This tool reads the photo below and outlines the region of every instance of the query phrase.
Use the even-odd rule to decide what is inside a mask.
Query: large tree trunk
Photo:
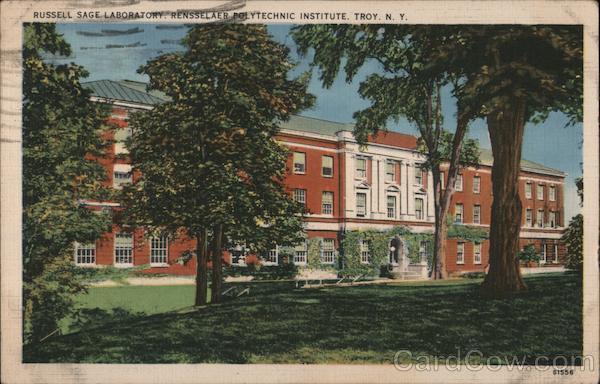
[[[482,285],[483,291],[490,296],[506,296],[526,289],[520,270],[518,257],[520,228],[522,209],[521,201],[518,192],[518,183],[525,118],[525,100],[517,100],[514,108],[507,108],[503,110],[489,115],[487,121],[494,160],[492,169],[493,197],[490,236],[489,270]]]
[[[211,294],[211,303],[218,303],[221,301],[222,281],[222,239],[223,225],[219,224],[214,227],[212,250],[212,271]]]
[[[434,202],[435,216],[434,239],[434,245],[432,259],[432,279],[443,279],[447,277],[446,264],[446,252],[445,254],[447,235],[447,228],[445,224],[445,220],[447,215],[447,207],[444,207],[442,199],[441,180],[442,176],[438,166],[432,169],[434,185]]]
[[[197,272],[196,277],[196,289],[195,306],[207,305],[207,282],[208,276],[207,269],[207,232],[204,228],[196,237]]]

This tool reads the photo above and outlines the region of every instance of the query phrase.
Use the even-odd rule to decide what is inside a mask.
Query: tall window
[[[293,152],[293,165],[294,173],[297,174],[304,174],[306,171],[306,154],[301,152]]]
[[[556,188],[553,184],[552,186],[549,186],[549,200],[552,201],[556,201]]]
[[[525,196],[527,199],[531,199],[532,197],[532,184],[531,182],[527,182],[525,185]]]
[[[481,206],[479,205],[474,205],[473,208],[473,223],[476,224],[480,224],[481,222]]]
[[[274,265],[278,264],[278,247],[276,244],[275,247],[267,251],[265,256],[264,259],[264,264],[267,265]]]
[[[419,257],[421,261],[426,261],[428,258],[428,242],[426,241],[421,241],[419,244]]]
[[[533,219],[532,215],[533,215],[532,209],[528,209],[530,208],[526,209],[526,226],[531,227],[533,226]]]
[[[480,184],[481,180],[480,176],[474,176],[473,181],[473,193],[478,194],[480,193]]]
[[[473,247],[474,257],[474,264],[481,264],[481,244],[479,243],[474,243]]]
[[[133,264],[133,235],[130,233],[121,232],[116,234],[115,235],[114,253],[115,257],[115,264]]]
[[[327,177],[333,177],[333,157],[329,156],[322,156],[322,176]]]
[[[385,180],[388,182],[394,182],[396,178],[396,163],[392,161],[386,161],[385,166]]]
[[[457,264],[464,264],[464,243],[460,242],[458,243],[457,244]]]
[[[537,211],[536,220],[537,227],[543,227],[544,219],[544,212],[541,208]]]
[[[536,188],[537,198],[537,200],[543,200],[544,198],[544,185],[542,184],[538,184]]]
[[[555,243],[553,247],[554,257],[554,263],[558,263],[559,262],[558,253],[558,245],[556,244]]]
[[[367,201],[366,197],[366,193],[357,193],[356,196],[356,208],[357,216],[364,217],[366,214],[366,205]]]
[[[542,244],[542,253],[540,261],[542,263],[546,263],[547,259],[547,244]]]
[[[548,221],[549,225],[551,228],[555,228],[556,226],[556,214],[554,211],[550,211],[548,215]]]
[[[367,163],[366,158],[356,158],[356,177],[362,179],[366,178],[367,170]]]
[[[421,198],[415,198],[415,218],[418,220],[422,220],[424,219],[423,204],[423,199]]]
[[[455,191],[463,191],[463,175],[461,174],[457,174],[455,182]]]
[[[397,202],[396,196],[387,196],[387,217],[390,218],[395,218],[396,216],[396,200]]]
[[[306,204],[306,190],[304,189],[295,189],[294,192],[294,200],[300,203],[305,204]]]
[[[132,174],[131,169],[132,169],[131,165],[123,164],[115,164],[113,172],[113,188],[118,189],[122,189],[124,185],[132,183]]]
[[[456,204],[455,207],[455,223],[463,223],[463,204]]]
[[[371,258],[368,240],[361,240],[360,245],[361,263],[364,264],[368,264],[371,262]]]
[[[168,240],[166,236],[162,236],[158,237],[152,237],[151,241],[151,245],[150,260],[151,264],[158,264],[163,265],[167,264],[168,256]]]
[[[126,127],[124,128],[120,128],[115,130],[114,136],[115,154],[117,155],[130,153],[126,147],[125,144],[129,137],[131,137],[132,132],[131,128]]]
[[[300,244],[295,246],[294,253],[294,263],[297,264],[306,264],[307,260],[307,244],[308,243],[304,242]]]
[[[85,265],[92,265],[96,263],[96,250],[95,243],[84,243],[86,244],[75,243],[75,260],[76,264]]]
[[[325,264],[332,264],[334,263],[335,255],[335,251],[334,240],[332,239],[323,239],[322,243],[321,254],[321,262]]]
[[[325,191],[322,194],[322,214],[327,215],[332,215],[333,213],[333,192]]]
[[[415,175],[415,184],[419,185],[423,185],[423,170],[420,165],[415,165],[414,169]]]

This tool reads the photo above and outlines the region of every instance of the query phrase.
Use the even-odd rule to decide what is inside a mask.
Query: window
[[[396,216],[396,196],[387,196],[387,217],[390,218],[395,218]]]
[[[479,205],[474,205],[473,210],[473,223],[476,224],[480,224],[481,220],[481,206]]]
[[[306,242],[304,242],[294,247],[294,263],[297,264],[306,264],[307,260],[307,246]]]
[[[332,264],[334,263],[335,255],[335,251],[334,240],[332,239],[323,239],[322,243],[321,254],[321,262],[325,264]]]
[[[366,214],[366,194],[364,193],[357,193],[356,196],[356,206],[357,216],[364,217]]]
[[[424,219],[423,206],[423,199],[421,198],[415,198],[415,218],[418,220],[422,220]]]
[[[333,213],[333,192],[324,191],[322,194],[322,214],[327,215],[332,215]]]
[[[474,243],[473,247],[474,257],[474,264],[481,264],[481,244],[479,243]]]
[[[388,182],[394,182],[396,179],[396,163],[392,161],[387,161],[385,164],[385,181]]]
[[[538,184],[536,190],[537,196],[537,200],[543,200],[544,198],[544,185],[540,184]]]
[[[532,197],[532,184],[531,182],[527,182],[525,185],[525,196],[527,199],[531,199]]]
[[[83,265],[92,265],[96,263],[96,250],[95,243],[84,243],[86,244],[75,243],[75,260],[76,264]]]
[[[113,188],[118,189],[122,189],[124,185],[132,183],[132,174],[131,169],[132,169],[131,165],[123,164],[115,164],[113,171]]]
[[[423,170],[419,165],[415,165],[414,169],[415,175],[415,184],[420,185],[424,184],[423,183]]]
[[[480,176],[474,176],[473,181],[473,193],[475,194],[479,194],[480,192],[480,183],[481,179]]]
[[[428,242],[426,241],[421,241],[419,244],[419,257],[421,261],[427,261],[428,259]]]
[[[245,245],[246,244],[236,244],[235,247],[234,247],[230,249],[231,259],[231,264],[234,265],[242,266],[246,266],[246,259],[247,251]]]
[[[306,190],[302,189],[295,189],[294,192],[294,197],[293,195],[294,200],[300,203],[305,204],[306,204]]]
[[[327,177],[333,177],[333,157],[329,156],[322,156],[322,176]]]
[[[459,224],[463,223],[463,204],[456,204],[455,207],[455,223],[459,223]]]
[[[133,264],[133,235],[130,233],[116,233],[115,236],[114,252],[115,258],[115,264],[124,264],[129,265]]]
[[[552,211],[550,211],[548,215],[548,221],[549,227],[554,228],[556,228],[556,212]]]
[[[464,264],[464,243],[460,242],[461,243],[457,243],[457,264]]]
[[[559,262],[558,253],[558,245],[556,244],[555,243],[553,247],[554,257],[554,263],[558,263]]]
[[[547,259],[547,244],[542,244],[542,253],[540,261],[542,263],[546,263]]]
[[[278,264],[278,247],[276,244],[275,247],[267,251],[263,262],[264,265],[274,265]]]
[[[368,240],[361,240],[360,245],[361,263],[364,264],[368,264],[371,262],[371,258]]]
[[[367,170],[366,171],[367,167],[366,164],[367,162],[365,158],[356,158],[356,178],[358,178],[362,179],[366,178]]]
[[[151,242],[150,263],[157,265],[166,265],[168,260],[168,240],[166,236],[161,236],[159,237],[152,237]]]
[[[549,196],[549,200],[552,201],[556,201],[556,188],[553,184],[552,186],[549,186],[549,193],[548,191]]]
[[[537,227],[543,227],[544,219],[544,211],[541,209],[540,208],[537,212],[536,221]]]
[[[455,182],[455,191],[463,191],[463,178],[462,174],[457,174]]]
[[[532,209],[526,209],[526,226],[531,227],[533,226]]]
[[[304,174],[306,170],[306,154],[301,152],[293,152],[293,165],[294,173],[297,174]]]
[[[126,128],[120,128],[115,131],[114,138],[115,151],[115,155],[125,154],[129,153],[129,152],[125,145],[126,141],[131,137],[132,132],[131,128],[124,127]]]

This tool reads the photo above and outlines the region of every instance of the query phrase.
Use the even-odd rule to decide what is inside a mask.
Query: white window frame
[[[420,197],[415,197],[415,219],[418,220],[425,220],[425,214],[424,210],[425,206],[424,199]],[[417,201],[421,201],[420,202],[421,209],[419,211],[417,208]]]
[[[323,155],[322,158],[322,162],[321,173],[323,177],[332,178],[334,174],[334,160],[333,156]],[[331,163],[331,166],[326,166],[326,159],[330,159]],[[328,175],[326,171],[328,169],[329,169],[329,173]]]
[[[293,260],[295,265],[307,265],[308,249],[307,242],[305,241],[295,246]]]
[[[332,216],[333,215],[334,205],[334,193],[330,191],[323,191],[322,194],[322,198],[321,213],[324,215]],[[326,201],[326,195],[330,197],[330,201]]]
[[[293,173],[296,174],[305,174],[306,172],[306,153],[304,152],[294,151],[293,154]]]
[[[542,253],[540,261],[541,264],[545,264],[547,261],[547,244],[545,243],[543,244],[542,245]]]
[[[356,179],[360,179],[362,180],[367,178],[367,167],[368,169],[367,162],[367,158],[363,157],[356,157],[355,166],[355,177]],[[363,168],[358,165],[363,164],[364,164],[364,168]]]
[[[461,174],[457,174],[455,182],[455,191],[462,192],[463,190],[463,175]]]
[[[553,246],[554,256],[554,263],[559,263],[558,254],[558,244],[554,244]]]
[[[463,242],[458,242],[457,245],[457,249],[456,264],[461,265],[465,264],[464,263],[464,248],[465,243]]]
[[[464,222],[464,205],[461,203],[456,203],[455,206],[454,223],[459,224],[463,224]],[[459,209],[460,206],[460,211]],[[460,212],[460,216],[459,214]],[[460,217],[460,221],[459,219]]]
[[[168,265],[169,247],[169,240],[167,236],[152,236],[150,240],[150,265],[154,267],[166,266]],[[164,261],[153,261],[153,257],[155,259],[164,259]],[[153,253],[158,253],[158,255],[153,255]]]
[[[394,195],[387,195],[386,200],[387,214],[387,218],[395,219],[397,216],[397,197]],[[391,198],[393,202],[393,206],[391,208],[390,205],[390,200]]]
[[[548,214],[548,226],[551,228],[556,228],[557,226],[556,216],[556,212],[554,211],[549,211]]]
[[[248,251],[245,243],[241,243],[243,244],[236,244],[234,247],[230,248],[231,265],[244,267],[247,266],[246,262],[247,254],[248,256]],[[233,253],[234,251],[239,252],[241,252],[241,257],[240,255],[237,259],[235,263]]]
[[[481,186],[481,177],[479,176],[474,176],[473,179],[473,193],[476,194],[480,194]]]
[[[359,244],[359,248],[361,257],[361,264],[370,264],[371,262],[371,257],[369,245],[369,241],[364,239],[361,239]]]
[[[114,234],[114,242],[113,259],[115,267],[132,267],[134,263],[134,238],[133,233],[123,232],[118,232]],[[127,237],[131,239],[131,246],[129,246],[118,245],[118,238],[120,237],[122,238]],[[129,249],[131,255],[127,256],[117,255],[118,251],[126,251]],[[124,258],[132,260],[129,262],[120,262],[117,260],[123,260]]]
[[[550,185],[548,188],[549,201],[556,201],[556,186],[554,185]]]
[[[481,264],[482,262],[481,256],[482,244],[480,243],[473,243],[473,256],[474,264]]]
[[[335,243],[334,239],[323,239],[321,243],[320,255],[320,259],[322,264],[335,264]]]
[[[544,200],[544,185],[542,184],[537,184],[536,189],[536,199],[539,200]]]
[[[74,242],[74,261],[76,265],[81,266],[89,266],[96,265],[96,246],[95,242],[91,243],[84,243]],[[85,261],[79,261],[83,259]]]
[[[396,180],[396,162],[391,160],[387,160],[385,163],[385,181],[389,183],[394,183]]]
[[[266,266],[274,265],[278,265],[279,255],[279,247],[276,243],[275,248],[268,249],[266,256],[262,261],[262,264]]]
[[[295,190],[294,188],[294,193],[293,197],[294,201],[298,202],[304,205],[306,205],[306,190],[304,189],[296,188]]]
[[[418,186],[422,186],[423,184],[423,176],[424,172],[421,166],[422,165],[419,165],[415,164],[414,169],[414,184]]]
[[[536,215],[536,226],[540,228],[543,228],[544,226],[544,210],[542,209],[538,209]]]
[[[475,204],[473,207],[473,223],[476,224],[481,224],[481,205]]]
[[[525,185],[525,195],[526,199],[532,199],[532,185],[534,185],[530,182],[526,182]]]
[[[114,164],[113,169],[113,188],[118,190],[122,189],[124,185],[130,184],[133,182],[132,173],[132,166],[128,164]]]
[[[528,227],[533,227],[533,210],[529,208],[527,208],[525,212],[526,215],[525,220],[525,225]]]
[[[420,241],[419,246],[419,258],[421,261],[425,261],[428,259],[429,253],[428,246],[428,242],[426,241]]]
[[[127,154],[130,152],[125,145],[126,140],[132,135],[132,127],[121,127],[115,130],[114,137],[114,151],[115,155]]]
[[[359,217],[366,217],[367,215],[367,193],[363,192],[357,192],[356,195],[356,216]],[[360,200],[362,199],[362,196],[364,196],[364,205],[359,205]],[[358,197],[361,196],[361,198]]]

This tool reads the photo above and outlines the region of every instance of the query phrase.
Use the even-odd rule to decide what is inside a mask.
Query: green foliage
[[[452,224],[448,226],[448,238],[462,240],[471,242],[476,243],[481,243],[489,237],[489,234],[487,230],[477,227],[468,226],[468,225]]]
[[[54,24],[24,24],[23,59],[23,284],[25,342],[47,336],[47,332],[56,329],[57,321],[69,312],[72,306],[71,295],[83,288],[77,280],[68,278],[73,271],[68,265],[68,259],[72,260],[74,242],[93,242],[110,227],[110,216],[102,212],[94,212],[81,205],[80,201],[88,199],[104,200],[110,196],[110,191],[101,184],[106,178],[105,170],[92,156],[101,156],[105,146],[100,133],[109,128],[102,126],[108,114],[108,109],[90,101],[89,92],[82,88],[79,79],[88,75],[84,68],[71,64],[54,66],[43,61],[42,55],[52,54],[65,56],[70,54],[70,46],[56,31]]]
[[[534,245],[533,244],[529,244],[525,246],[523,250],[519,252],[519,260],[520,260],[526,263],[531,262],[536,262],[536,263],[540,261],[541,257],[537,252]]]
[[[350,231],[346,232],[342,241],[343,252],[342,263],[342,267],[339,273],[343,276],[354,276],[365,275],[373,277],[377,277],[381,272],[383,266],[388,264],[390,241],[396,236],[400,236],[403,242],[405,242],[408,252],[407,256],[413,262],[419,262],[420,258],[419,251],[421,242],[427,242],[427,249],[432,250],[433,236],[431,233],[412,233],[407,227],[399,226],[386,231],[369,230],[361,231]],[[360,245],[362,240],[367,240],[369,244],[369,249],[372,261],[368,264],[361,263],[361,256]]]
[[[261,265],[253,264],[245,267],[231,266],[224,267],[223,272],[223,276],[227,277],[228,276],[252,276],[256,280],[287,280],[295,278],[298,273],[298,267],[291,263],[283,263],[279,265]]]
[[[112,266],[101,267],[97,268],[81,267],[75,267],[73,272],[76,277],[86,283],[96,282],[108,280],[126,284],[126,278],[139,276],[142,271],[149,268],[151,264],[144,264],[129,268],[119,268]],[[158,277],[154,274],[145,274],[146,277]]]
[[[579,270],[583,269],[583,214],[578,214],[572,218],[568,226],[563,233],[562,240],[564,241],[567,248],[567,253],[565,267],[570,269]]]

